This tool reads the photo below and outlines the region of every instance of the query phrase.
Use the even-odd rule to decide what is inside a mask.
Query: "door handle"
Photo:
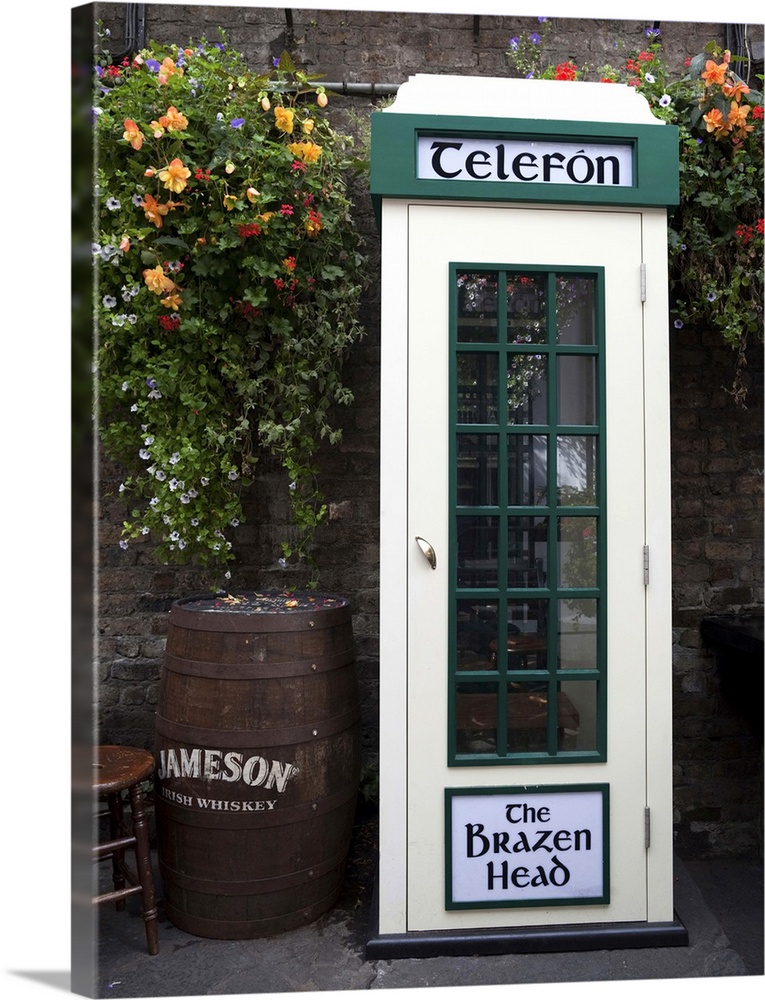
[[[436,554],[432,545],[425,539],[419,536],[415,536],[415,540],[423,554],[429,562],[432,569],[435,570],[437,563]]]

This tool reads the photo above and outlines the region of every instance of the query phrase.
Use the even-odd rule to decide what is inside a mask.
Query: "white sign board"
[[[473,789],[446,789],[447,856],[446,909],[547,905],[554,903],[605,903],[609,902],[607,833],[608,817],[608,785]]]
[[[436,137],[419,134],[417,138],[417,178],[437,180],[492,181],[543,184],[562,184],[603,187],[633,187],[633,148],[631,144],[576,142],[555,140],[507,139],[489,136],[473,137]]]

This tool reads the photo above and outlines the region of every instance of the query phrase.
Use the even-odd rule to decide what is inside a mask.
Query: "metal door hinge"
[[[647,290],[646,265],[645,263],[641,263],[640,268],[640,288],[641,302],[645,302],[647,295],[646,288]]]
[[[645,545],[643,548],[643,562],[644,582],[644,586],[648,586],[649,582],[650,562],[650,557],[649,546]]]
[[[645,847],[646,849],[650,848],[651,833],[650,824],[650,807],[646,807],[644,811],[645,837]]]

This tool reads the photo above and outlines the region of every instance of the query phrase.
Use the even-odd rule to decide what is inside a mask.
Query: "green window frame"
[[[448,762],[450,766],[602,762],[606,760],[606,592],[604,268],[454,262],[450,264],[449,659],[449,717]]]

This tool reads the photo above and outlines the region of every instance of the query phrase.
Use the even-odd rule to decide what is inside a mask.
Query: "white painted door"
[[[646,707],[645,485],[643,307],[640,293],[644,219],[639,211],[417,204],[406,205],[408,323],[407,537],[406,720],[405,752],[407,821],[405,850],[407,931],[648,919]],[[445,791],[533,786],[573,788],[607,785],[610,794],[606,831],[608,902],[493,906],[446,909],[444,884],[449,883]],[[534,347],[551,322],[560,328],[551,345]],[[528,705],[541,705],[541,715],[533,722]],[[436,559],[435,570],[423,551],[429,544]],[[500,853],[497,860],[517,864],[517,856]],[[498,318],[500,331],[481,332]]]

